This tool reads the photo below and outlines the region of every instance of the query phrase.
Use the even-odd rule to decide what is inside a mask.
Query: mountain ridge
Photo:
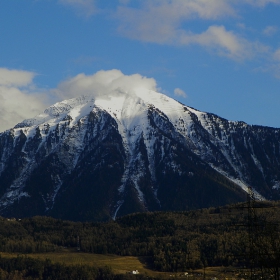
[[[40,214],[52,215],[56,217],[75,219],[104,219],[138,211],[169,210],[184,210],[194,208],[211,206],[244,200],[249,186],[253,188],[257,199],[278,199],[280,183],[280,129],[249,125],[243,122],[228,121],[214,114],[202,112],[182,104],[164,95],[154,91],[139,88],[131,92],[117,92],[113,95],[103,96],[83,96],[56,103],[34,118],[25,120],[13,128],[0,134],[0,214],[5,215],[25,216]],[[76,212],[72,209],[75,202],[79,205]],[[27,206],[28,201],[32,201],[34,207]],[[219,200],[219,192],[223,194]]]

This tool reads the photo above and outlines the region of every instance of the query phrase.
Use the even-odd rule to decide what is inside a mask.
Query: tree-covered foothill
[[[86,252],[98,254],[114,254],[124,256],[139,256],[152,268],[161,271],[182,271],[210,266],[227,266],[232,265],[245,267],[252,265],[252,255],[254,255],[254,266],[265,267],[278,266],[280,246],[279,226],[280,216],[280,203],[259,202],[255,210],[254,217],[250,218],[247,203],[223,207],[184,212],[164,212],[142,213],[128,215],[106,223],[76,222],[58,220],[47,217],[36,217],[19,220],[9,220],[5,218],[0,218],[0,252],[17,252],[26,254],[40,252],[52,252],[59,251],[63,248],[79,248],[81,252]]]

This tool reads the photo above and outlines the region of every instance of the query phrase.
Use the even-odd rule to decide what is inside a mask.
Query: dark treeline
[[[19,221],[0,218],[0,252],[17,252],[26,254],[30,253],[59,251],[62,247],[73,248],[79,247],[80,251],[101,254],[110,254],[138,256],[144,256],[153,268],[160,271],[179,271],[210,266],[224,266],[233,265],[245,267],[249,265],[248,260],[251,254],[265,256],[266,264],[262,263],[261,265],[269,265],[280,260],[280,241],[279,234],[280,208],[279,203],[260,203],[256,210],[258,217],[253,229],[255,233],[254,240],[258,240],[258,244],[253,244],[249,233],[248,208],[245,203],[233,206],[214,208],[185,212],[165,212],[143,213],[134,214],[119,218],[115,221],[103,223],[86,223],[58,220],[47,217],[36,217],[23,219]],[[255,261],[261,264],[261,258]],[[258,238],[255,237],[258,231]]]
[[[91,266],[85,265],[67,265],[59,263],[53,263],[48,259],[44,261],[32,258],[21,256],[16,257],[18,258],[0,258],[0,280],[19,280],[23,279],[48,280],[89,280],[87,279],[96,280],[139,280],[144,279],[144,276],[140,275],[128,275],[130,274],[117,275],[113,274],[110,268],[106,267],[102,268],[96,268]],[[151,279],[153,278],[149,278],[145,277],[147,279]]]

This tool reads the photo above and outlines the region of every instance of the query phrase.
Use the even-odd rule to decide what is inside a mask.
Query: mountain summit
[[[133,92],[117,91],[113,94],[96,96],[84,96],[56,103],[34,118],[25,120],[14,127],[0,134],[0,215],[21,217],[37,215],[47,215],[59,218],[75,220],[103,220],[138,211],[173,210],[185,210],[226,204],[245,200],[249,185],[253,188],[258,199],[278,199],[280,184],[280,129],[249,125],[243,122],[232,122],[209,113],[205,113],[186,106],[158,92],[137,87]]]

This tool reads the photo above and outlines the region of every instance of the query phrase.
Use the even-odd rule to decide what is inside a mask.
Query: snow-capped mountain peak
[[[83,219],[94,219],[94,215],[102,219],[136,211],[189,209],[243,200],[250,185],[260,199],[278,197],[278,187],[280,180],[280,133],[279,129],[248,125],[242,122],[231,122],[212,114],[202,112],[184,105],[165,95],[150,89],[137,87],[129,91],[120,90],[106,95],[97,94],[82,96],[56,103],[34,118],[25,120],[12,129],[0,134],[0,210],[2,214],[24,215],[44,213],[64,218],[81,219],[81,215],[88,213]],[[81,214],[76,213],[71,207],[73,202],[78,203]],[[26,207],[28,201],[32,201],[36,208]]]

